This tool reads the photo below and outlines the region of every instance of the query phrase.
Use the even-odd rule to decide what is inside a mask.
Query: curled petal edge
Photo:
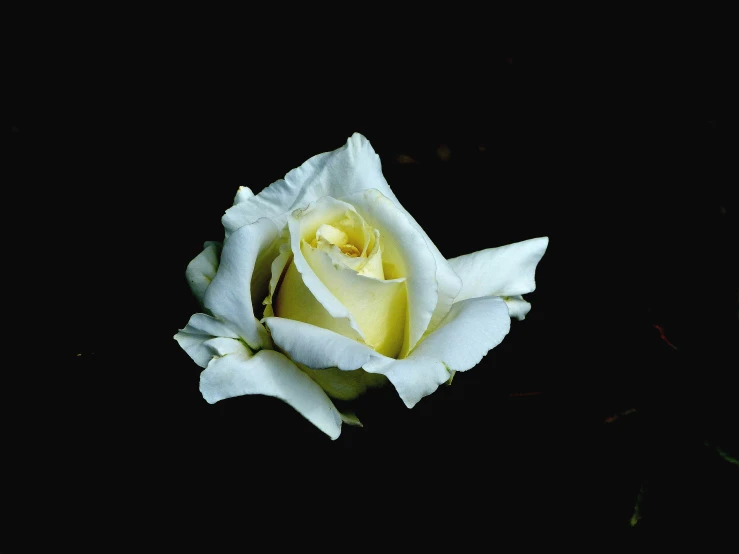
[[[211,359],[200,378],[200,391],[207,402],[214,403],[227,398],[255,394],[275,397],[288,404],[334,441],[341,434],[342,417],[332,402],[323,390],[291,361],[281,353],[271,350],[262,350],[251,356],[246,349]]]
[[[407,358],[398,360],[383,356],[365,345],[331,331],[300,322],[276,317],[268,317],[263,320],[270,331],[274,342],[295,361],[315,369],[334,367],[347,371],[363,368],[367,372],[385,375],[392,384],[407,407],[411,408],[424,397],[434,392],[439,386],[450,379],[452,371],[465,371],[478,364],[486,353],[501,342],[510,329],[508,309],[502,299],[490,297],[471,299],[455,304],[436,330],[420,342]]]

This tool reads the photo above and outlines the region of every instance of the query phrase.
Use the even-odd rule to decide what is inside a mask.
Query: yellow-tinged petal
[[[330,244],[338,246],[347,244],[349,239],[346,233],[329,224],[321,224],[316,232],[316,240],[324,239]],[[313,244],[314,248],[317,245]]]
[[[384,375],[369,373],[361,369],[346,371],[341,370],[335,367],[323,369],[312,369],[302,364],[297,364],[300,369],[310,377],[331,397],[340,400],[352,400],[365,393],[368,388],[382,387],[389,382]]]
[[[407,307],[405,278],[389,281],[380,280],[362,275],[340,264],[334,264],[331,257],[303,242],[301,250],[306,260],[316,275],[339,301],[351,312],[365,336],[365,342],[383,355],[394,358],[400,353],[405,337]],[[279,317],[286,317],[278,313]]]
[[[381,245],[379,231],[375,230],[373,232],[375,238],[374,243],[363,265],[358,271],[359,274],[382,280],[387,279],[383,269],[383,262]],[[387,278],[392,279],[392,277]]]
[[[298,271],[293,259],[289,265],[283,277],[282,282],[272,300],[272,308],[274,316],[304,322],[333,331],[339,334],[356,340],[359,338],[347,319],[333,317],[316,298],[304,283],[301,275]]]

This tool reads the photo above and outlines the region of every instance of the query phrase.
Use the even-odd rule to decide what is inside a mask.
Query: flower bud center
[[[360,257],[360,252],[354,245],[348,244],[344,245],[340,245],[339,248],[341,252],[348,256],[353,257]]]
[[[348,234],[341,230],[329,224],[323,224],[316,230],[316,236],[311,243],[314,248],[318,247],[319,243],[327,243],[336,247],[345,255],[355,258],[363,255],[366,256],[366,248],[364,253],[357,248],[357,246],[351,243]]]

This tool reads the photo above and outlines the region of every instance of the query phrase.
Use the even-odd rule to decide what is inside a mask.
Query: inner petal
[[[360,215],[348,210],[342,216],[331,223],[324,223],[318,226],[315,232],[315,238],[309,241],[304,241],[310,246],[327,254],[335,264],[341,264],[352,269],[361,275],[381,280],[385,280],[380,242],[379,231],[370,227]]]
[[[272,304],[273,312],[275,316],[303,322],[327,329],[356,340],[358,336],[346,319],[333,317],[324,307],[305,284],[293,261],[291,261],[279,285],[279,290],[275,296]]]
[[[372,231],[362,217],[354,211],[348,209],[342,216],[331,224],[342,232],[346,234],[347,239],[343,244],[351,245],[355,247],[360,255],[365,256],[370,246]],[[338,246],[341,245],[334,243]]]
[[[339,246],[340,251],[344,254],[351,257],[360,257],[360,252],[354,245],[348,244],[343,245]]]
[[[382,251],[379,231],[374,229],[372,233],[371,248],[364,263],[362,265],[358,270],[359,274],[375,278],[381,280],[385,280],[386,276],[383,268]]]
[[[322,240],[322,239],[333,245],[339,246],[346,245],[349,239],[346,233],[329,224],[323,224],[316,230],[316,242]]]
[[[344,264],[336,264],[333,258],[325,252],[310,246],[306,241],[301,244],[301,252],[315,274],[341,303],[349,310],[363,332],[366,343],[380,353],[389,357],[397,357],[406,339],[407,296],[405,279],[384,280],[371,276],[366,276],[350,269]],[[307,321],[303,313],[286,317],[314,324],[314,321]],[[292,308],[286,304],[287,310]]]

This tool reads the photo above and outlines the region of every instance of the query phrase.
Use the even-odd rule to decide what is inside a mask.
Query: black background
[[[15,410],[23,441],[43,459],[45,496],[80,495],[102,511],[133,502],[129,531],[157,526],[147,514],[195,503],[199,512],[233,505],[252,522],[300,521],[369,538],[400,530],[405,540],[473,541],[501,531],[586,533],[719,532],[736,520],[737,467],[718,452],[737,456],[736,425],[737,270],[734,152],[735,122],[728,114],[728,62],[720,45],[642,50],[494,48],[482,42],[454,54],[439,46],[362,55],[352,64],[332,55],[303,60],[235,52],[151,41],[134,50],[132,40],[108,43],[68,37],[63,49],[17,41],[16,51],[26,53],[12,73],[11,138],[11,200],[5,203],[8,218],[19,218],[8,244],[18,272],[10,303],[20,301],[26,331],[18,338],[34,361],[23,365],[31,392]],[[222,240],[220,219],[240,184],[259,191],[314,154],[339,148],[353,132],[363,132],[381,157],[385,179],[446,257],[545,235],[551,243],[538,269],[531,313],[479,364],[408,411],[391,388],[362,396],[355,409],[365,427],[344,426],[339,440],[331,441],[285,404],[268,397],[240,397],[209,406],[198,392],[199,369],[171,338],[198,308],[183,277],[186,266],[208,240]],[[639,495],[639,522],[630,524]]]

